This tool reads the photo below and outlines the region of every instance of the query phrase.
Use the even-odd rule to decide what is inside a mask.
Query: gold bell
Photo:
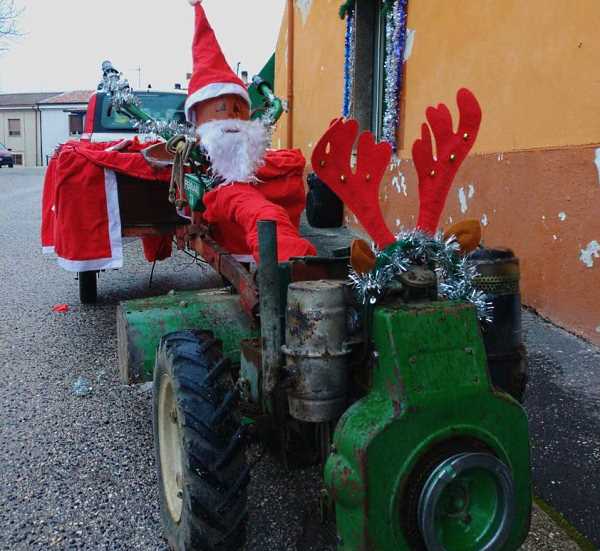
[[[371,180],[371,176],[370,174],[366,174],[366,180],[369,181]]]
[[[345,175],[341,175],[340,178],[341,182],[345,182],[346,181],[346,177]]]
[[[433,177],[436,175],[436,171],[432,169],[430,172],[430,176]]]
[[[323,160],[321,160],[320,163],[319,163],[321,167],[324,167],[326,164],[327,163]]]
[[[456,156],[453,152],[450,156],[449,160],[452,162],[454,162],[456,160]]]
[[[469,135],[466,131],[463,135],[463,140],[465,140],[465,141],[469,139]]]

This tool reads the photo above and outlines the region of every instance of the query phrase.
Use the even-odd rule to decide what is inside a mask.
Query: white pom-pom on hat
[[[188,0],[189,4],[192,6],[193,6],[197,4],[201,4],[202,2],[202,0]]]

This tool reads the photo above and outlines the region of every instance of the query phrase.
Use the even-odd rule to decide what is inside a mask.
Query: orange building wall
[[[595,22],[600,20],[600,3],[594,1],[538,0],[411,0],[407,27],[415,31],[413,51],[405,66],[400,151],[381,186],[381,206],[390,229],[413,226],[418,209],[418,187],[409,153],[428,105],[445,102],[456,116],[455,93],[463,85],[473,90],[483,107],[484,119],[474,151],[458,173],[442,219],[442,226],[467,217],[482,220],[485,245],[512,247],[521,260],[523,301],[559,324],[600,344],[600,109],[596,105],[600,100],[600,33],[595,32]],[[294,144],[310,156],[311,149],[332,118],[341,114],[345,25],[337,16],[340,0],[315,0],[296,2]],[[277,94],[286,97],[286,33],[285,18],[277,50]],[[285,120],[275,136],[275,144],[285,146]],[[353,215],[347,213],[347,223],[354,225]]]

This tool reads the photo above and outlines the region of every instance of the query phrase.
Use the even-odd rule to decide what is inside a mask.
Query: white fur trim
[[[197,4],[201,4],[202,2],[202,0],[188,0],[190,5],[193,6]]]
[[[43,246],[42,249],[42,253],[45,254],[54,254],[54,246]]]
[[[191,109],[196,103],[229,94],[238,95],[245,99],[249,106],[251,104],[249,95],[245,87],[235,83],[212,83],[205,86],[188,96],[185,103],[185,109],[186,119],[190,122],[195,122],[191,117]]]

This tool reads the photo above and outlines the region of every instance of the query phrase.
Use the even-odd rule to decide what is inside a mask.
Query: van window
[[[135,94],[141,101],[141,108],[155,120],[159,120],[170,121],[174,120],[181,123],[185,123],[185,117],[184,106],[186,98],[186,94],[147,92],[136,92]],[[96,112],[96,122],[94,132],[134,132],[136,131],[130,120],[125,116],[118,113],[113,109],[109,114],[110,99],[105,93],[98,96],[98,106]]]

